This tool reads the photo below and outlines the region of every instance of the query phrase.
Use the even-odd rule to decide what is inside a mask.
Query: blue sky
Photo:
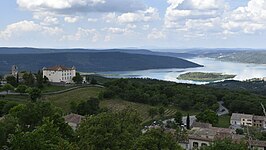
[[[0,7],[0,46],[21,47],[40,47],[63,48],[81,47],[82,48],[118,48],[127,47],[150,48],[194,48],[198,47],[213,48],[266,48],[266,0],[55,0],[2,0]]]

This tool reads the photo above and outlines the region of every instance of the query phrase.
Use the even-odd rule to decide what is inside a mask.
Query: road
[[[217,115],[220,116],[229,114],[229,110],[225,107],[223,106],[224,102],[223,101],[219,101],[219,103],[218,101],[219,107],[217,111]]]

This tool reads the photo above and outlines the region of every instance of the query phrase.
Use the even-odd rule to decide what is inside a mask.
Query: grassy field
[[[215,126],[217,127],[228,128],[230,125],[230,116],[228,115],[223,115],[225,116],[220,116],[219,119],[219,121],[217,125]]]
[[[78,103],[82,101],[90,100],[88,99],[91,97],[98,97],[98,94],[103,90],[102,88],[94,87],[85,87],[87,88],[82,88],[74,90],[59,94],[43,96],[42,99],[42,100],[47,101],[49,101],[56,106],[61,107],[65,112],[69,112],[70,110],[70,102],[74,101]]]
[[[58,86],[50,85],[48,86],[44,86],[46,87],[42,88],[42,92],[45,93],[59,91],[68,89],[73,87],[75,86]]]
[[[54,105],[63,109],[63,111],[67,113],[70,112],[70,103],[74,101],[74,102],[79,103],[82,101],[85,101],[90,99],[90,97],[98,97],[98,95],[103,89],[104,88],[94,87],[83,87],[85,88],[81,88],[69,91],[64,93],[49,95],[43,95],[41,99],[40,100],[52,102],[50,103],[54,104]],[[148,113],[151,108],[159,108],[159,106],[153,106],[145,104],[131,102],[122,100],[114,99],[112,100],[101,100],[100,105],[101,108],[106,108],[112,111],[113,112],[118,112],[122,110],[126,109],[129,107],[136,110],[139,113],[143,123],[148,122],[152,120]],[[4,98],[0,96],[0,100],[11,101],[17,102],[20,103],[24,103],[29,100],[29,96],[13,95],[6,95]],[[165,113],[163,117],[164,118],[168,118],[173,116],[177,110],[175,107],[165,107]],[[188,112],[180,111],[185,115],[188,113],[191,115],[193,115],[197,113],[192,111]],[[154,119],[160,119],[160,115],[156,115]],[[60,88],[56,88],[57,91]]]
[[[18,95],[6,95],[4,96],[0,96],[0,101],[9,101],[21,103],[26,103],[24,102],[29,101],[29,97],[28,96]]]

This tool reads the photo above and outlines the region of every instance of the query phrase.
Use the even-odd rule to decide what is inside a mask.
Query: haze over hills
[[[264,64],[266,64],[266,51],[260,50],[249,50],[244,51],[223,51],[207,53],[202,55],[202,57],[209,57],[217,59],[223,61],[239,62],[244,63]]]
[[[59,65],[74,66],[79,70],[77,71],[88,72],[114,71],[126,71],[139,70],[152,69],[175,68],[184,68],[201,67],[201,65],[182,59],[178,58],[163,56],[149,55],[137,54],[133,54],[117,52],[62,52],[60,53],[43,53],[35,54],[37,53],[25,54],[0,54],[0,72],[7,73],[12,65],[15,64],[22,70],[26,70],[35,72],[43,67],[48,66]]]
[[[127,48],[105,49],[88,49],[78,48],[64,49],[60,49],[42,48],[34,48],[26,47],[22,48],[8,47],[0,47],[0,54],[32,54],[51,53],[58,53],[65,52],[63,53],[70,52],[119,52],[133,54],[155,55],[160,56],[167,56],[181,58],[189,58],[194,57],[197,55],[195,54],[187,53],[183,52],[179,53],[173,52],[163,52],[166,50],[162,51],[153,51],[146,49],[131,48]]]

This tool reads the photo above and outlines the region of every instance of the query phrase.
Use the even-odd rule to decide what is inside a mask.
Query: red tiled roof
[[[42,69],[45,70],[49,70],[56,71],[69,70],[73,70],[74,68],[75,67],[70,68],[60,65],[56,65],[56,66],[45,68]]]
[[[70,114],[66,116],[64,116],[65,121],[69,123],[71,123],[80,124],[82,120],[82,119],[85,117],[77,114],[70,113],[72,114]]]
[[[261,147],[266,147],[266,141],[264,141],[252,140],[250,144],[253,146],[258,147],[256,146]]]

